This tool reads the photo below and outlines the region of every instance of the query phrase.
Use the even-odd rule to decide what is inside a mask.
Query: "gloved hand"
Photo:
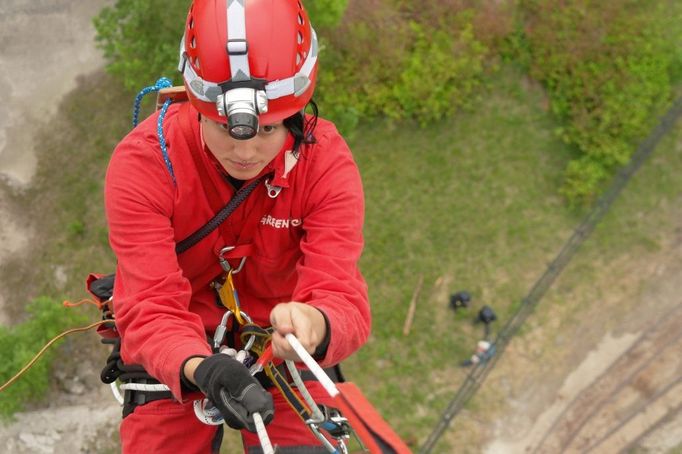
[[[221,412],[227,425],[234,429],[246,429],[252,432],[257,432],[252,416],[254,412],[259,412],[266,425],[274,418],[274,409],[272,397],[250,373],[248,369],[240,362],[225,354],[218,353],[204,359],[195,370],[194,379],[201,390]]]

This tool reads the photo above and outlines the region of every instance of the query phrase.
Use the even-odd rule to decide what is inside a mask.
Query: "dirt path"
[[[91,0],[87,1],[71,0],[3,0],[0,6],[0,40],[3,44],[0,50],[0,84],[3,88],[3,101],[0,105],[0,174],[17,186],[29,184],[34,172],[36,161],[33,150],[33,123],[44,121],[56,112],[56,107],[64,94],[75,88],[77,75],[89,73],[103,65],[100,53],[94,46],[94,30],[90,20],[104,5],[112,3],[112,0]]]
[[[636,290],[623,292],[614,285],[612,291],[618,295],[616,301],[629,315],[618,321],[612,329],[605,333],[574,368],[562,358],[549,367],[533,369],[532,363],[552,362],[550,353],[534,357],[527,365],[522,358],[524,346],[516,345],[509,357],[502,360],[493,382],[498,382],[512,368],[530,371],[521,387],[527,389],[510,400],[511,411],[497,421],[496,438],[484,448],[487,454],[508,453],[615,453],[626,452],[649,453],[668,453],[682,446],[682,293],[682,238],[673,238],[661,252],[635,266],[624,275]],[[606,314],[613,313],[614,304],[605,302],[600,314],[582,319],[575,329],[576,338],[566,331],[563,335],[571,338],[575,357],[583,345],[589,345],[598,324],[605,325]],[[553,379],[563,375],[563,379],[558,386]],[[644,304],[634,305],[630,301],[639,301]]]
[[[618,355],[614,362],[593,381],[589,383],[571,400],[566,403],[567,391],[578,387],[570,383],[572,378],[580,379],[594,371],[589,357],[568,379],[560,395],[564,396],[564,402],[554,405],[545,414],[552,412],[558,407],[564,407],[555,418],[541,417],[542,421],[553,419],[552,425],[546,429],[532,449],[533,453],[578,452],[588,452],[596,450],[621,451],[635,443],[653,426],[678,412],[682,401],[682,365],[677,359],[682,348],[682,305],[671,314],[644,329],[640,336],[628,335],[616,340],[607,338],[591,356],[598,358],[608,343],[630,344],[629,348]]]

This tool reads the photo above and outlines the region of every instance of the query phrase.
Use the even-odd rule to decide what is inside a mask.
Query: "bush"
[[[339,23],[347,7],[348,0],[305,0],[303,3],[311,22],[316,30],[319,29],[334,27]]]
[[[552,110],[565,124],[558,132],[565,142],[575,146],[579,155],[568,167],[562,193],[573,203],[586,203],[593,199],[616,170],[628,161],[637,144],[652,127],[670,99],[672,88],[671,78],[680,64],[679,39],[671,39],[676,33],[679,38],[680,20],[670,20],[670,10],[663,8],[669,3],[663,0],[654,5],[625,0],[609,2],[587,2],[580,0],[551,0],[541,2],[528,0],[521,5],[525,16],[523,38],[517,42],[517,48],[527,52],[519,58],[529,63],[531,75],[545,85],[550,97]]]
[[[180,43],[190,0],[117,0],[114,6],[104,8],[94,20],[97,42],[108,62],[107,69],[110,73],[120,79],[128,90],[135,91],[153,84],[161,76],[172,78],[175,84],[181,84],[181,78],[177,70]]]
[[[64,308],[61,304],[51,299],[43,297],[37,299],[27,306],[28,320],[11,328],[0,326],[0,349],[3,353],[3,359],[0,363],[0,384],[4,384],[32,359],[35,354],[52,338],[72,325],[84,323],[84,318],[74,312]],[[0,402],[0,416],[5,418],[22,409],[26,402],[38,400],[48,390],[50,362],[56,350],[52,347],[22,376],[13,384],[3,392]]]
[[[317,95],[324,115],[336,121],[344,132],[349,132],[361,117],[385,116],[397,120],[413,118],[422,123],[448,116],[460,108],[467,107],[480,91],[481,81],[496,44],[509,29],[502,17],[512,18],[508,11],[491,9],[493,2],[425,1],[416,5],[412,2],[395,0],[357,0],[349,2],[346,14],[337,29],[329,30],[325,37]]]
[[[472,24],[468,22],[463,26],[455,40],[447,33],[441,30],[435,30],[428,34],[424,31],[424,27],[415,23],[411,24],[414,35],[414,47],[410,52],[407,61],[394,86],[391,94],[398,108],[388,114],[399,119],[410,116],[416,118],[421,125],[451,115],[457,108],[470,106],[472,101],[480,91],[481,77],[484,71],[484,64],[488,49],[474,38]]]

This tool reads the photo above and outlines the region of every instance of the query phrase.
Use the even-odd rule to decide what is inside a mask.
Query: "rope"
[[[305,421],[315,436],[329,453],[338,453],[338,451],[318,429],[318,425],[324,423],[326,419],[319,407],[312,397],[304,383],[293,361],[286,360],[285,363],[294,382],[297,388],[310,408],[312,413],[311,418],[307,421]]]
[[[253,418],[256,429],[257,434],[264,454],[274,454],[275,452],[272,445],[265,427],[265,425],[261,416],[258,412],[253,412]]]
[[[0,387],[0,393],[2,392],[12,384],[32,367],[35,363],[45,352],[53,344],[64,336],[77,332],[83,332],[109,322],[106,320],[102,320],[84,327],[74,328],[68,330],[61,333],[52,339],[45,345],[41,349],[22,369],[9,380]]]
[[[167,111],[172,101],[171,99],[167,99],[160,110],[160,113],[157,119],[157,135],[160,145],[164,161],[173,181],[174,185],[176,185],[176,180],[171,162],[168,155],[167,144],[163,132],[163,122]],[[133,108],[132,123],[133,127],[137,126],[139,122],[139,117],[142,98],[150,93],[157,92],[164,88],[172,87],[172,83],[167,77],[160,77],[154,85],[143,88],[140,92],[136,95]]]
[[[177,185],[172,164],[168,155],[167,147],[167,143],[164,136],[163,131],[163,122],[168,109],[172,101],[171,99],[167,99],[164,103],[160,111],[160,113],[157,119],[157,134],[162,153],[163,159],[173,181],[173,185]]]
[[[143,97],[152,92],[157,92],[163,88],[168,88],[172,86],[172,82],[166,77],[161,77],[154,85],[143,88],[136,96],[134,103],[133,109],[132,124],[135,128],[138,124],[140,110],[141,104]]]
[[[430,454],[438,440],[454,418],[474,395],[503,353],[510,340],[517,332],[562,271],[607,212],[624,187],[653,151],[664,135],[670,131],[682,113],[682,97],[671,107],[651,134],[642,142],[631,158],[628,164],[618,172],[612,184],[599,199],[595,207],[584,219],[543,274],[536,282],[526,297],[522,299],[521,306],[500,331],[491,346],[497,353],[490,360],[476,364],[472,369],[448,406],[435,429],[430,435],[420,450],[420,454]]]
[[[95,300],[86,298],[76,302],[73,302],[66,300],[63,302],[63,306],[66,307],[71,308],[80,306],[86,304],[91,304],[95,306],[99,309],[101,310],[103,305],[103,304]]]
[[[313,374],[331,397],[335,397],[339,394],[339,390],[329,377],[319,365],[305,349],[297,338],[291,333],[285,335],[286,339],[299,357]]]
[[[170,389],[167,385],[163,384],[153,384],[131,383],[125,383],[118,388],[123,391],[128,390],[138,391],[155,392],[161,392],[170,391]]]

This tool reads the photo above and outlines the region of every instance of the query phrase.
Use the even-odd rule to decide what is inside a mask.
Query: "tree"
[[[115,76],[121,79],[127,89],[136,90],[148,85],[152,85],[161,76],[169,77],[179,84],[181,80],[177,70],[179,46],[190,1],[186,0],[118,0],[114,6],[104,8],[94,19],[97,45],[103,50],[105,57],[108,61],[107,70]]]

